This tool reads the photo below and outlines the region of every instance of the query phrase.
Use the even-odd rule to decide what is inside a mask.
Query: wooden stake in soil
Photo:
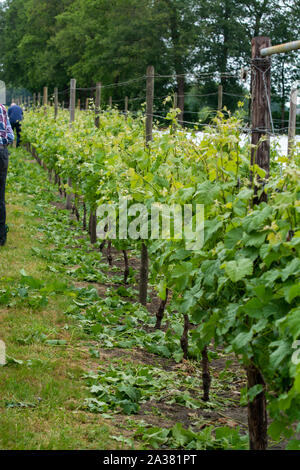
[[[209,366],[208,351],[207,347],[206,345],[202,351],[202,373],[203,393],[203,400],[205,401],[209,401],[209,394],[210,390],[211,378]]]
[[[70,110],[69,108],[70,114],[70,124],[71,126],[75,119],[75,117],[76,91],[76,79],[71,79],[70,86]]]
[[[178,109],[178,94],[179,93],[175,92],[173,98],[173,109]],[[174,134],[176,131],[176,125],[175,123],[172,127],[171,132]]]
[[[178,121],[181,126],[183,126],[185,101],[185,78],[183,74],[179,74],[178,76],[177,74],[177,78],[178,98],[178,107],[181,111],[181,112],[178,117]]]
[[[48,87],[44,87],[43,90],[43,100],[44,112],[46,113],[48,102]]]
[[[58,111],[58,89],[57,86],[54,90],[54,115],[55,119],[57,119]]]
[[[252,136],[251,165],[257,164],[261,168],[265,170],[266,174],[266,180],[269,176],[270,164],[270,142],[271,122],[272,118],[271,113],[271,60],[267,57],[265,58],[261,57],[260,50],[271,45],[269,37],[257,37],[252,40],[252,126]],[[255,198],[255,203],[266,201],[267,197],[264,191],[260,197]],[[259,144],[261,137],[265,137],[265,140]],[[260,188],[255,187],[255,195]]]
[[[252,149],[251,158],[251,164],[255,164],[264,169],[268,179],[270,164],[270,135],[272,118],[271,113],[270,87],[271,77],[271,62],[269,58],[263,58],[260,53],[261,49],[270,46],[270,39],[266,37],[257,37],[252,40],[252,145],[257,147]],[[247,386],[248,390],[255,386],[262,386],[263,390],[255,397],[253,401],[248,400],[248,422],[250,445],[250,450],[265,450],[267,447],[267,420],[265,387],[265,383],[260,371],[253,363],[246,367],[247,377]],[[256,191],[253,202],[257,204],[263,201],[267,201],[267,196],[264,191],[260,197],[257,196],[258,187]],[[257,149],[259,141],[262,136],[267,136],[266,140],[260,144]]]
[[[127,283],[130,271],[129,270],[129,264],[127,252],[126,250],[122,250],[124,258],[124,284],[126,285]]]
[[[83,204],[83,230],[86,231],[87,225],[87,214],[86,205],[84,201]]]
[[[150,141],[152,141],[153,118],[153,113],[154,91],[154,67],[150,65],[147,69],[147,76],[146,99],[146,145],[148,146]]]
[[[186,359],[188,358],[188,341],[189,323],[189,318],[188,314],[185,314],[184,317],[184,328],[182,336],[180,341],[182,350],[183,352],[183,358]]]
[[[97,240],[97,236],[96,232],[97,222],[96,211],[91,211],[90,216],[89,224],[90,230],[90,240],[92,244],[95,244]]]
[[[176,92],[174,92],[173,99],[173,108],[176,109],[178,108],[178,93]]]
[[[139,300],[142,305],[146,305],[147,304],[148,282],[148,267],[149,263],[147,246],[143,243],[142,242],[141,251],[141,263],[140,274],[139,295]]]
[[[295,84],[292,89],[291,92],[290,103],[289,120],[288,141],[288,156],[291,156],[293,149],[295,141],[296,125],[297,106],[298,88],[298,84]]]
[[[76,79],[71,79],[70,86],[70,125],[71,127],[75,119],[76,96]],[[72,197],[71,193],[68,193],[66,199],[66,209],[70,210],[72,208],[72,204],[71,203]],[[71,189],[72,183],[71,179],[69,176],[68,181],[68,185]]]
[[[145,141],[147,147],[152,140],[153,116],[154,89],[154,67],[150,65],[147,69],[146,100],[146,124]],[[141,254],[140,283],[139,288],[139,300],[142,305],[146,305],[147,301],[148,281],[148,265],[149,263],[147,245],[142,241]]]
[[[268,421],[267,420],[267,410],[265,392],[265,382],[259,370],[254,364],[250,364],[246,369],[247,375],[247,384],[248,390],[253,387],[259,385],[263,386],[263,391],[257,395],[252,402],[248,401],[248,424],[249,430],[250,450],[266,450],[268,445],[267,434]]]
[[[111,240],[109,240],[107,246],[107,259],[109,266],[112,266],[113,265],[112,252],[112,244]]]
[[[96,208],[91,210],[90,215],[89,222],[89,226],[90,240],[92,244],[95,244],[97,240],[97,235],[96,231],[97,225],[97,216],[96,214],[97,210]],[[101,96],[101,82],[98,82],[96,86],[95,112],[95,125],[98,129],[100,126],[100,118]]]
[[[161,300],[161,302],[158,310],[156,316],[156,322],[155,329],[161,329],[161,326],[164,315],[165,308],[167,304],[168,300],[169,290],[167,287],[166,292],[166,296],[164,300]]]
[[[223,107],[223,85],[221,84],[219,84],[218,89],[218,111],[221,111]]]
[[[96,86],[96,91],[95,110],[95,125],[98,129],[100,126],[100,115],[101,97],[101,82],[98,82]]]

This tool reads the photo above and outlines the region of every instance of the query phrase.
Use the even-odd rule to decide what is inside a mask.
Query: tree
[[[139,76],[144,76],[147,65],[153,64],[158,73],[163,71],[163,66],[167,67],[166,48],[160,35],[151,2],[147,0],[75,0],[68,10],[58,16],[57,21],[59,29],[53,41],[59,52],[69,73],[73,74],[81,84],[90,84],[100,80],[105,84],[123,82]],[[128,93],[133,91],[137,92],[142,88],[138,82],[124,90]],[[74,51],[74,43],[78,44],[78,48]],[[118,98],[118,92],[114,95]]]
[[[158,18],[160,23],[166,27],[163,30],[164,40],[167,45],[169,61],[176,75],[176,81],[178,97],[178,106],[181,111],[178,121],[182,122],[184,117],[184,103],[185,93],[186,75],[192,71],[197,62],[197,53],[199,46],[199,39],[201,30],[199,21],[202,2],[198,0],[187,0],[183,2],[179,0],[157,0],[156,4]]]

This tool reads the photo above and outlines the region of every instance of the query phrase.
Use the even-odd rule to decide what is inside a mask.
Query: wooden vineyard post
[[[69,110],[70,114],[70,128],[75,119],[75,115],[76,97],[76,79],[71,79],[70,86],[70,106]],[[71,201],[72,197],[71,193],[67,193],[66,204],[66,209],[70,210],[72,206]],[[70,177],[69,176],[67,183],[68,181],[68,186],[70,187],[72,186],[72,182]]]
[[[184,74],[180,74],[178,75],[177,76],[177,81],[178,101],[178,107],[181,111],[178,117],[178,122],[183,128],[184,124],[183,122],[184,118],[185,98],[185,78]]]
[[[54,90],[54,115],[55,119],[57,119],[58,113],[58,89],[57,86]]]
[[[109,96],[109,108],[112,108],[112,96]]]
[[[153,137],[152,133],[153,127],[153,113],[154,91],[154,67],[150,65],[147,69],[146,100],[146,124],[145,143],[147,148]],[[142,305],[147,305],[148,281],[148,274],[149,264],[148,251],[145,242],[142,242],[141,253],[140,283],[139,286],[139,300]]]
[[[129,100],[127,95],[125,98],[125,105],[124,109],[125,113],[125,118],[127,119],[128,114],[128,110]]]
[[[45,115],[47,111],[48,99],[48,87],[44,87],[43,90],[43,103],[44,109]]]
[[[256,164],[265,171],[265,178],[269,178],[270,162],[270,137],[272,116],[271,115],[271,61],[269,57],[261,58],[260,49],[270,46],[270,38],[260,36],[252,39],[252,106],[251,110],[252,118],[252,134],[251,165]],[[261,195],[256,197],[254,201],[256,203],[268,200],[264,190]],[[260,188],[255,187],[255,195],[263,187],[260,184]],[[261,137],[264,137],[264,141],[260,142]]]
[[[41,94],[42,93],[38,92],[38,99],[37,103],[38,107],[40,107],[41,101]]]
[[[152,140],[153,117],[153,113],[154,91],[154,67],[150,65],[147,69],[147,75],[146,98],[146,134],[145,138],[146,142],[147,147]]]
[[[80,97],[77,101],[77,108],[80,112],[81,106],[81,102]]]
[[[89,109],[89,98],[86,98],[85,107],[86,111],[90,110]]]
[[[296,130],[296,123],[297,107],[298,85],[299,84],[294,84],[291,91],[290,104],[289,119],[288,140],[288,155],[290,158],[294,147],[294,143]]]
[[[221,111],[223,107],[223,85],[221,84],[219,84],[218,89],[218,111]]]
[[[178,109],[178,93],[176,92],[174,92],[173,101],[173,109]],[[171,128],[170,131],[173,135],[176,131],[176,123],[174,123]]]
[[[97,219],[96,208],[92,208],[91,210],[89,224],[90,240],[92,244],[95,244],[97,240],[97,235],[96,231],[97,225]],[[96,86],[95,112],[95,125],[99,130],[100,126],[100,120],[101,98],[101,86],[102,88],[101,82],[98,82]]]
[[[100,126],[100,115],[101,97],[101,82],[98,82],[96,86],[96,91],[95,110],[95,125],[98,129]]]
[[[176,109],[178,108],[178,93],[176,92],[174,93],[173,102],[173,108]]]
[[[75,113],[76,95],[76,79],[71,79],[70,86],[70,110],[69,108],[70,116],[70,125],[71,127],[75,119]]]
[[[97,235],[96,231],[97,225],[97,219],[96,210],[92,210],[90,214],[89,227],[90,237],[90,241],[93,245],[94,244],[97,242]]]
[[[36,93],[33,93],[33,107],[36,108]]]
[[[261,49],[271,46],[269,37],[257,37],[252,39],[252,105],[251,109],[252,115],[252,136],[251,165],[255,164],[266,171],[266,179],[269,175],[270,159],[270,128],[272,119],[271,114],[270,88],[271,80],[271,62],[269,58],[263,58],[260,53]],[[251,361],[246,367],[247,379],[247,386],[248,390],[255,386],[262,386],[262,391],[256,395],[252,401],[248,400],[248,424],[249,432],[250,450],[265,450],[268,444],[267,431],[268,424],[267,415],[267,407],[265,391],[266,387],[264,379],[258,367]],[[254,202],[257,204],[263,201],[267,201],[267,194],[263,191],[260,197],[257,193],[264,188],[261,183],[255,190]],[[262,142],[259,140],[266,135],[266,139]]]

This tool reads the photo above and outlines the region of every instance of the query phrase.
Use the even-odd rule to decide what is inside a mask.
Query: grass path
[[[0,339],[5,341],[9,360],[8,366],[0,367],[0,449],[104,449],[117,448],[117,443],[112,444],[111,435],[118,435],[118,430],[111,424],[102,420],[101,416],[82,411],[82,403],[87,394],[81,376],[89,368],[95,369],[99,364],[79,350],[77,346],[82,334],[74,323],[63,314],[72,301],[71,297],[55,291],[47,297],[48,304],[44,306],[39,293],[28,298],[28,288],[22,284],[21,270],[25,270],[30,282],[30,276],[41,281],[45,286],[60,282],[65,282],[64,276],[50,271],[47,260],[36,256],[32,249],[36,245],[46,253],[52,250],[43,239],[43,234],[40,230],[43,220],[36,217],[35,208],[42,202],[41,191],[37,184],[38,180],[47,187],[46,175],[35,163],[28,161],[21,161],[25,156],[24,151],[12,151],[7,193],[8,222],[10,229],[7,245],[1,249],[0,258]],[[66,341],[66,345],[56,345],[47,344],[45,339]],[[20,365],[14,359],[24,361]],[[43,209],[46,215],[47,209],[46,204]]]

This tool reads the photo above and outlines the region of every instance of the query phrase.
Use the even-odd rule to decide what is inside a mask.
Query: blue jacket
[[[9,107],[8,112],[9,119],[11,124],[22,121],[23,117],[23,112],[22,108],[16,105]]]

